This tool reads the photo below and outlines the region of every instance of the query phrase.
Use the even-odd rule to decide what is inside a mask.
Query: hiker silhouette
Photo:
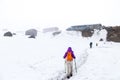
[[[93,43],[91,41],[89,45],[90,45],[90,48],[92,48]]]

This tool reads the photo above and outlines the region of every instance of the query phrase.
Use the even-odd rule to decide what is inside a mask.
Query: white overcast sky
[[[3,26],[20,28],[21,27],[33,26],[38,27],[56,27],[54,26],[61,27],[68,27],[72,25],[90,24],[99,23],[100,23],[107,26],[112,25],[120,25],[120,0],[0,0],[0,25]]]

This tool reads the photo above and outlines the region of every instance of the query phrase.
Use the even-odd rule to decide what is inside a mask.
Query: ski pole
[[[77,74],[77,71],[76,60],[74,59],[75,69]]]
[[[65,74],[66,72],[66,59],[64,64],[65,70]]]

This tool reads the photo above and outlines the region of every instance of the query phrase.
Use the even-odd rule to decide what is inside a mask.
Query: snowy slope
[[[102,37],[104,40],[106,36],[106,32],[103,30],[100,32],[96,31],[93,37],[91,38],[83,38],[81,37],[81,33],[75,32],[63,32],[57,36],[53,36],[49,33],[44,34],[40,31],[36,39],[30,39],[22,33],[18,33],[18,34],[11,38],[7,37],[3,37],[2,33],[1,31],[0,38],[0,80],[54,80],[59,79],[64,76],[64,61],[63,56],[68,47],[71,46],[77,58],[76,59],[78,71],[78,73],[75,73],[75,70],[72,79],[70,80],[102,80],[100,79],[109,80],[118,80],[119,78],[119,62],[120,57],[118,47],[119,49],[120,45],[116,43],[107,42],[103,41],[104,42],[99,42],[99,39]],[[91,40],[94,44],[92,49],[89,49],[89,43]],[[99,45],[96,47],[95,45],[96,41]]]
[[[119,52],[120,54],[119,47],[120,49],[120,44],[116,44],[114,43],[110,45],[111,44],[107,43],[103,46],[105,47],[97,47],[92,49],[88,49],[87,51],[88,53],[88,57],[86,63],[81,67],[79,69],[78,74],[74,77],[70,79],[72,80],[119,80],[120,78],[120,68],[119,70],[120,66],[120,56]]]

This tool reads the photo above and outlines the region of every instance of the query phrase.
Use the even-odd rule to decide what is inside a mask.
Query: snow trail
[[[85,50],[80,53],[82,54],[79,54],[78,53],[76,62],[77,70],[87,61],[88,54],[87,50],[89,49],[85,49]],[[57,75],[52,78],[48,79],[49,80],[68,80],[66,74],[64,70],[60,70],[62,71],[58,71]],[[74,68],[73,73],[73,77],[76,73],[77,74],[75,70],[75,66],[72,68]]]

